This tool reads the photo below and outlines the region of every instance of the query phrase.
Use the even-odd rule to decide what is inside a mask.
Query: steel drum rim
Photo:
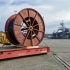
[[[7,37],[10,42],[16,45],[16,44],[11,38],[8,31],[9,22],[13,19],[15,18],[16,14],[15,14],[11,16],[7,19],[5,26],[5,32]]]
[[[43,19],[39,13],[35,10],[31,8],[24,8],[26,9],[22,9],[18,14],[17,13],[15,19],[16,19],[17,15],[22,11],[25,10],[31,10],[38,13],[40,17],[43,22],[42,21],[43,27],[44,32],[42,38],[39,40],[41,41],[36,44],[37,46],[42,40],[44,36],[45,31],[45,27]],[[13,30],[15,37],[19,43],[20,43],[15,34],[14,29]],[[26,45],[20,44],[24,46]],[[15,24],[15,23],[14,22],[14,24]],[[14,28],[14,25],[13,26]],[[15,21],[15,20],[14,20],[14,21]]]

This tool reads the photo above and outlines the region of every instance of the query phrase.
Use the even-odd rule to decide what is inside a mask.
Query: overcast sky
[[[65,26],[69,28],[70,28],[70,0],[0,0],[0,31],[4,31],[4,27],[7,19],[8,19],[8,17],[16,13],[13,11],[16,10],[17,12],[17,13],[21,10],[25,8],[33,8],[37,10],[41,15],[43,18],[44,16],[45,28],[45,33],[52,33],[54,29],[55,30],[60,26],[60,22],[63,20],[64,20]]]

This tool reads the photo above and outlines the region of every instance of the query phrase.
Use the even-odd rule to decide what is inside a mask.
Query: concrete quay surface
[[[44,46],[48,45],[50,47],[51,51],[50,53],[42,55],[31,56],[18,58],[13,59],[1,60],[0,61],[0,70],[68,70],[65,66],[58,61],[53,55],[53,51],[55,53],[62,59],[67,63],[70,64],[70,40],[68,39],[48,39],[44,38],[40,45],[40,46]]]

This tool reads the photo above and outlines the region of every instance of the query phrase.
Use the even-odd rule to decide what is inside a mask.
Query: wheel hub
[[[33,27],[31,26],[29,26],[29,30],[32,31],[33,29]]]

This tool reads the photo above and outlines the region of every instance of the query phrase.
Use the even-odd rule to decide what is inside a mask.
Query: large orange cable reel
[[[27,46],[37,46],[42,40],[44,36],[45,31],[45,27],[43,19],[39,13],[35,10],[31,8],[26,8],[22,10],[17,14],[13,15],[10,17],[8,19],[5,25],[5,32],[7,37],[12,44],[17,45],[22,44],[20,45]]]

